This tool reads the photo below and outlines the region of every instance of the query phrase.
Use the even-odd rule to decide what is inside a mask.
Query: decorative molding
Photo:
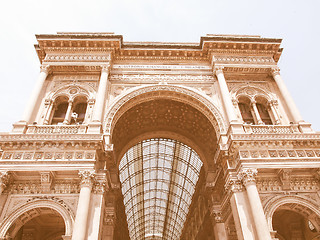
[[[257,169],[253,168],[244,168],[242,169],[241,169],[238,175],[238,179],[243,182],[244,185],[246,186],[250,184],[256,184],[256,176],[258,172]]]
[[[235,56],[229,55],[227,56],[213,56],[213,60],[215,63],[236,64],[275,64],[275,62],[273,58],[271,57],[251,56]]]
[[[8,171],[0,171],[0,188],[2,192],[3,190],[7,185],[9,181],[9,176],[10,178]],[[1,191],[0,193],[1,195]]]
[[[92,187],[94,183],[95,179],[95,171],[93,170],[80,170],[79,172],[79,176],[81,180],[80,185],[80,187]]]
[[[109,61],[112,59],[111,58],[110,54],[85,54],[58,54],[48,53],[50,54],[46,54],[46,56],[44,59],[45,62],[102,62]]]
[[[200,83],[198,82],[212,83],[216,80],[215,79],[211,74],[206,75],[202,74],[195,75],[183,74],[111,74],[110,79],[110,81],[119,82],[133,83],[138,82],[136,83],[147,82],[168,83],[182,82],[184,83],[188,82],[189,83]]]

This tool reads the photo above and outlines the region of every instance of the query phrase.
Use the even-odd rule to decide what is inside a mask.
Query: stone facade
[[[41,64],[39,78],[21,120],[15,123],[11,132],[0,135],[0,239],[56,239],[89,240],[128,239],[239,239],[300,239],[320,239],[320,170],[320,135],[312,130],[311,125],[303,120],[281,77],[277,63],[282,52],[281,39],[264,38],[257,36],[242,36],[208,35],[201,38],[200,44],[139,42],[135,43],[123,42],[122,36],[109,33],[59,33],[54,35],[36,35],[38,43],[35,47]],[[125,182],[119,174],[128,171],[127,178],[136,176],[128,191],[131,196],[139,175],[144,180],[147,172],[141,173],[137,167],[132,172],[123,167],[122,159],[137,144],[148,144],[150,139],[175,143],[172,164],[183,162],[190,168],[195,167],[186,158],[174,156],[181,153],[175,148],[183,146],[196,152],[202,163],[201,170],[193,184],[194,188],[179,234],[170,228],[170,205],[177,192],[171,187],[178,184],[178,178],[171,177],[182,169],[172,166],[168,185],[165,214],[159,214],[159,219],[165,218],[162,230],[146,229],[146,180],[142,181],[142,203],[137,205],[134,215],[128,208]],[[135,157],[143,164],[142,152]],[[139,216],[133,225],[131,215]]]

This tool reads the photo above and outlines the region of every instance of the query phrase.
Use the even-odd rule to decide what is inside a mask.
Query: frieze
[[[111,67],[114,69],[169,69],[190,70],[210,70],[212,69],[211,66],[206,66],[188,65],[116,65],[116,64]]]
[[[216,63],[220,63],[243,64],[275,64],[275,62],[273,58],[271,57],[261,57],[243,56],[245,57],[239,56],[213,56],[213,61]]]
[[[49,54],[51,53],[47,54],[44,60],[46,62],[101,62],[110,61],[111,59],[110,55],[108,53],[107,55],[103,54]]]
[[[240,150],[239,153],[239,158],[242,159],[248,159],[267,158],[268,160],[269,161],[275,158],[277,159],[282,158],[292,158],[296,160],[299,160],[299,158],[310,158],[319,159],[320,155],[320,149],[312,150],[314,149],[297,150],[289,149],[291,150],[279,149],[271,149],[267,150]]]
[[[277,192],[281,191],[300,192],[315,192],[319,191],[319,183],[317,179],[310,177],[292,177],[289,182],[288,187],[288,188],[284,187],[284,184],[278,179],[280,178],[258,178],[256,183],[258,188],[259,192]]]
[[[178,74],[180,75],[174,74],[170,75],[168,74],[112,74],[110,77],[110,81],[125,82],[156,82],[160,83],[169,82],[207,82],[212,83],[216,80],[215,79],[212,74],[204,75],[194,75],[184,74],[186,75]]]
[[[23,161],[25,160],[36,161],[61,160],[94,160],[96,155],[96,151],[59,151],[55,152],[33,151],[21,151],[17,152],[5,151],[1,159],[4,160],[14,160],[19,161],[19,160]]]

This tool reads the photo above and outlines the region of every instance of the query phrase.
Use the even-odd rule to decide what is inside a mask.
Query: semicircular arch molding
[[[296,204],[302,206],[302,207],[307,209],[313,213],[319,218],[320,218],[320,206],[314,201],[308,198],[300,196],[278,196],[271,198],[264,206],[264,210],[269,228],[271,230],[273,230],[272,222],[274,213],[280,208],[285,205],[292,204]],[[295,210],[290,209],[294,212]]]
[[[73,100],[75,98],[79,96],[83,96],[87,98],[87,100],[95,98],[94,97],[94,90],[89,86],[85,86],[77,84],[70,84],[72,85],[63,86],[48,93],[46,97],[46,99],[49,99],[53,101],[58,97],[61,96],[65,96],[69,98],[69,100]]]
[[[231,95],[233,99],[239,100],[240,97],[247,97],[251,100],[255,100],[257,98],[264,98],[268,101],[274,100],[275,99],[272,93],[264,89],[260,88],[256,86],[247,85],[245,86],[241,86],[237,87],[232,90]]]
[[[158,84],[160,85],[155,85],[138,87],[131,89],[123,95],[118,96],[113,104],[109,107],[104,123],[105,128],[104,130],[106,134],[111,135],[118,119],[129,109],[134,106],[141,103],[155,99],[160,98],[168,99],[177,101],[182,102],[188,104],[201,112],[210,121],[214,128],[218,138],[221,134],[226,132],[226,124],[224,119],[220,111],[208,97],[202,94],[196,90],[188,87],[183,86],[171,85],[162,85]]]
[[[33,209],[42,208],[49,208],[54,210],[58,213],[60,214],[64,221],[65,225],[65,236],[71,236],[74,221],[74,217],[72,211],[61,204],[53,200],[45,199],[37,199],[22,205],[18,206],[12,213],[3,220],[0,229],[0,239],[4,238],[7,232],[13,223],[23,214]]]

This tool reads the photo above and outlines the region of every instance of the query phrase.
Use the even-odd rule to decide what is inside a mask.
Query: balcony
[[[245,133],[258,134],[283,134],[300,133],[298,126],[299,125],[255,125],[245,124],[243,125]]]
[[[26,133],[29,134],[82,134],[87,132],[87,129],[88,125],[81,124],[83,125],[29,125]]]

